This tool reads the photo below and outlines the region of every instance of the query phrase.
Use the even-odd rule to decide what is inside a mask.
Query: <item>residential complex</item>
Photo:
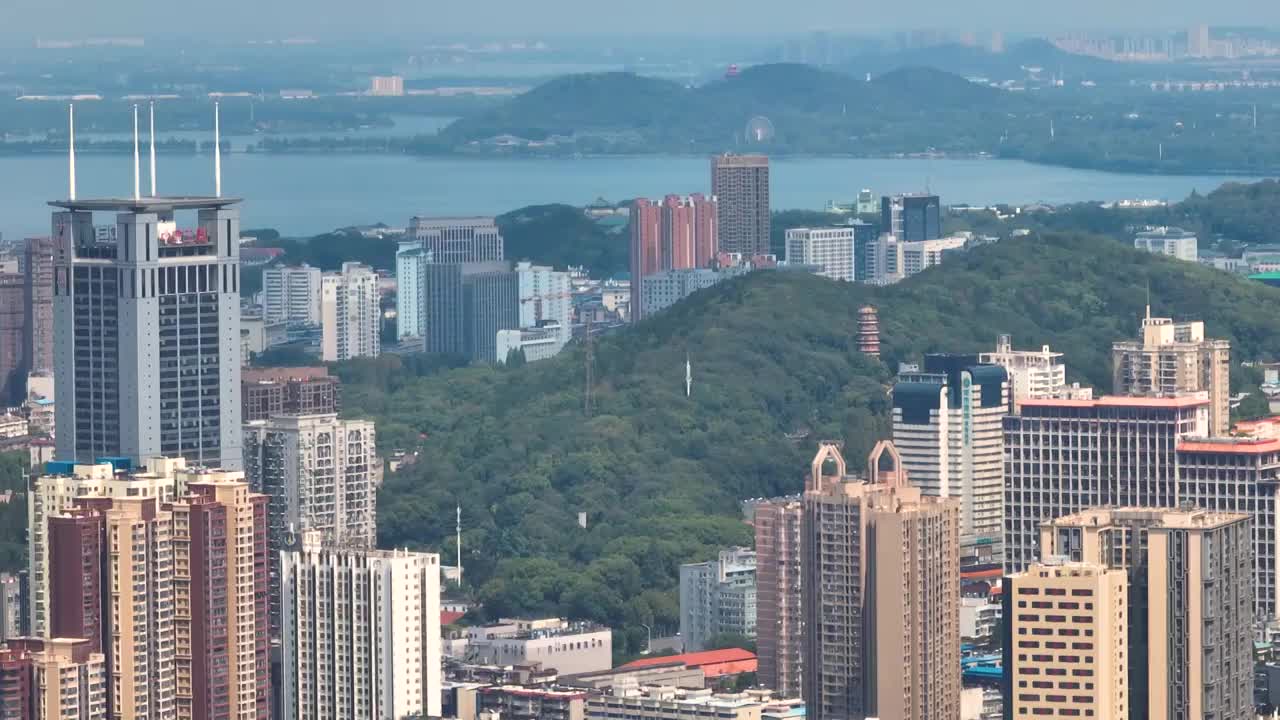
[[[711,640],[718,635],[734,635],[742,637],[756,637],[757,597],[756,553],[746,547],[721,551],[717,560],[680,565],[680,633],[686,653],[708,649]]]
[[[326,273],[321,277],[320,318],[322,327],[321,356],[324,361],[339,361],[362,357],[377,357],[380,353],[381,311],[377,275],[369,267],[353,262],[344,262],[339,273]]]
[[[720,250],[718,227],[718,198],[695,194],[689,197],[668,195],[659,204],[642,198],[632,202],[629,224],[631,268],[632,316],[633,321],[643,317],[643,305],[640,295],[641,282],[652,275],[672,270],[687,270],[708,268],[716,258]]]
[[[515,272],[518,276],[519,296],[519,327],[532,329],[547,326],[555,326],[555,333],[562,347],[572,338],[572,293],[569,272],[555,271],[552,267],[535,265],[522,260],[515,265]]]
[[[339,410],[340,383],[337,378],[330,375],[325,367],[291,367],[287,368],[245,368],[242,372],[242,383],[241,390],[243,417],[245,422],[264,420],[279,414],[302,415],[334,413]]]
[[[306,532],[298,549],[280,553],[282,624],[282,698],[280,717],[290,720],[321,720],[353,717],[374,718],[441,717],[442,688],[439,555],[398,550],[355,549],[347,545],[335,546],[324,543],[318,533]]]
[[[0,648],[0,716],[7,720],[106,720],[120,716],[110,715],[107,700],[108,677],[105,658],[102,653],[93,651],[86,640],[77,638],[34,639],[24,638],[10,641]]]
[[[1198,262],[1198,243],[1196,234],[1178,228],[1170,227],[1160,227],[1139,232],[1135,235],[1134,244],[1135,249],[1143,250],[1150,253],[1159,254],[1190,262]]]
[[[786,261],[792,263],[815,265],[821,268],[816,274],[835,280],[853,282],[856,277],[855,240],[853,228],[797,228],[786,230],[785,239]]]
[[[269,498],[267,509],[273,631],[279,627],[279,552],[293,546],[304,531],[315,532],[322,541],[347,549],[371,549],[376,543],[376,496],[378,463],[374,422],[365,420],[342,420],[332,413],[305,415],[278,415],[245,424],[244,433],[246,475],[253,490]]]
[[[1128,717],[1209,717],[1243,720],[1253,717],[1252,690],[1252,659],[1251,530],[1247,515],[1199,510],[1174,510],[1126,507],[1089,510],[1050,522],[1041,530],[1044,556],[1112,568],[1127,575],[1128,603],[1114,602],[1104,621],[1120,618],[1127,622],[1127,653],[1122,659],[1109,655],[1098,670],[1128,671]],[[1010,600],[1033,600],[1016,589]],[[1006,606],[1006,613],[1022,613],[1028,610]],[[1100,597],[1094,607],[1104,609]]]
[[[413,337],[418,338],[426,336],[425,304],[426,302],[425,267],[431,257],[418,240],[406,240],[399,243],[396,255],[396,281],[397,285],[396,306],[397,338]]]
[[[941,205],[939,196],[927,194],[903,194],[882,197],[880,211],[881,215],[880,232],[905,243],[934,240],[942,238],[941,221]]]
[[[884,717],[911,720],[960,716],[959,561],[960,502],[953,498],[930,497],[909,484],[905,463],[891,443],[880,442],[869,456],[865,478],[849,475],[838,447],[824,443],[812,462],[803,500],[804,701],[808,718]]]
[[[1009,405],[1012,412],[1017,414],[1023,400],[1062,398],[1092,400],[1092,389],[1066,384],[1066,369],[1061,352],[1053,352],[1047,344],[1038,351],[1013,350],[1011,336],[1002,334],[997,340],[995,352],[980,353],[978,359],[980,363],[998,365],[1006,370],[1009,380]]]
[[[1136,340],[1113,343],[1113,391],[1118,395],[1136,395],[1154,397],[1176,397],[1202,392],[1208,394],[1209,430],[1215,437],[1227,436],[1230,425],[1230,343],[1226,340],[1206,339],[1203,322],[1175,322],[1168,318],[1151,318],[1149,306],[1141,325],[1141,336]]]
[[[283,322],[318,326],[322,323],[321,311],[322,273],[319,268],[304,264],[299,266],[275,266],[264,269],[262,273],[262,296],[263,318],[266,322]]]
[[[893,438],[913,485],[926,495],[959,500],[962,555],[966,563],[1000,562],[1003,541],[1004,443],[1002,420],[1008,410],[1008,376],[1001,366],[979,363],[976,355],[926,354],[922,372],[901,372],[893,388]]]
[[[613,720],[624,718],[635,720],[704,720],[711,717],[720,720],[760,720],[767,713],[795,707],[794,701],[775,700],[770,690],[749,690],[739,693],[716,693],[708,689],[688,689],[650,686],[641,688],[627,689],[616,688],[608,694],[590,695],[586,701],[586,720]]]
[[[767,156],[725,154],[713,157],[711,163],[711,193],[718,201],[719,250],[749,257],[771,253],[771,218],[769,163]]]
[[[100,457],[127,457],[139,464],[149,457],[181,455],[195,463],[232,469],[240,468],[240,359],[239,214],[233,198],[150,197],[130,200],[57,200],[52,218],[56,277],[54,294],[57,458],[68,461],[91,462]],[[93,225],[94,212],[116,212],[116,241],[100,241]],[[197,218],[195,230],[179,229],[174,217],[193,210]]]
[[[803,631],[803,611],[801,590],[803,505],[798,498],[780,498],[756,504],[754,512],[756,559],[756,586],[758,675],[761,685],[775,690],[784,697],[799,696],[802,691],[801,678]]]

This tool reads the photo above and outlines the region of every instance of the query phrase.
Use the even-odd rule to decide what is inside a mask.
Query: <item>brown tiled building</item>
[[[55,243],[51,237],[28,238],[24,258],[25,356],[28,370],[52,371],[54,367],[53,355],[54,335],[54,323],[53,302],[54,253]]]
[[[712,195],[718,199],[718,228],[719,250],[730,253],[739,253],[745,256],[766,255],[771,253],[769,161],[765,155],[745,155],[725,154],[712,157],[711,165]]]
[[[0,273],[0,398],[10,404],[20,401],[25,391],[25,372],[24,347],[26,343],[25,330],[25,319],[24,276],[16,273]]]
[[[340,406],[339,399],[340,384],[337,378],[330,376],[324,367],[298,367],[296,368],[243,369],[241,382],[243,422],[265,420],[274,415],[285,414],[312,414],[337,412]]]
[[[759,503],[753,512],[756,543],[757,627],[758,676],[762,685],[774,690],[782,697],[798,697],[801,691],[801,679],[803,611],[801,593],[801,530],[803,514],[801,501],[794,498],[780,498]]]
[[[960,717],[960,637],[959,500],[922,495],[921,490],[910,485],[897,450],[888,442],[880,442],[869,456],[866,477],[850,476],[837,446],[823,443],[813,461],[803,498],[802,548],[804,625],[804,696],[808,718],[827,720],[873,716],[906,720],[938,720]]]

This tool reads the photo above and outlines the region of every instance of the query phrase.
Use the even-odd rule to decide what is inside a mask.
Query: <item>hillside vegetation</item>
[[[814,441],[842,438],[855,458],[888,433],[886,389],[897,362],[930,351],[973,351],[990,347],[999,333],[1011,332],[1020,347],[1048,344],[1066,352],[1072,377],[1107,390],[1110,342],[1134,334],[1149,288],[1156,313],[1206,320],[1209,334],[1232,339],[1235,358],[1272,358],[1280,347],[1280,330],[1273,318],[1280,291],[1194,265],[1142,254],[1106,238],[1051,234],[986,246],[889,289],[843,284],[796,273],[762,272],[703,291],[659,316],[596,343],[591,415],[584,415],[584,349],[575,345],[555,359],[515,368],[448,368],[392,357],[341,364],[346,412],[377,417],[383,446],[420,450],[420,462],[388,478],[379,497],[380,544],[442,549],[445,562],[453,562],[453,507],[462,506],[466,577],[490,614],[555,613],[605,622],[620,630],[616,645],[622,654],[643,647],[643,624],[671,627],[676,623],[678,563],[711,558],[720,546],[750,541],[737,503],[744,498],[797,492]],[[870,360],[855,352],[856,310],[868,302],[880,308],[884,363]],[[685,356],[693,367],[693,395],[684,397]]]

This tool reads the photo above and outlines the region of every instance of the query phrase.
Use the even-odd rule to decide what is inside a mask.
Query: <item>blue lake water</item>
[[[634,197],[709,191],[709,160],[701,157],[634,157],[539,159],[422,158],[393,155],[279,155],[234,153],[223,157],[223,193],[243,198],[243,227],[273,227],[288,235],[311,235],[343,226],[380,222],[402,227],[412,215],[496,214],[526,205],[559,202],[583,205],[601,196],[614,202]],[[1051,203],[1132,198],[1181,200],[1194,189],[1204,193],[1233,178],[1213,176],[1148,176],[1068,169],[1005,160],[945,159],[775,158],[771,178],[771,201],[774,209],[821,209],[830,200],[849,201],[863,186],[881,194],[929,189],[941,195],[944,203]],[[65,156],[0,157],[0,232],[8,239],[49,232],[48,200],[65,197],[67,188]],[[128,195],[132,188],[132,157],[81,155],[77,167],[79,197]],[[213,192],[211,156],[160,156],[158,176],[160,194],[200,194]]]

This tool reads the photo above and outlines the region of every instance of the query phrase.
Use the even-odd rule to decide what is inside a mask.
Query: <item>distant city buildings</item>
[[[1140,338],[1113,343],[1113,390],[1116,394],[1152,397],[1179,397],[1190,394],[1206,393],[1209,400],[1209,432],[1216,437],[1227,436],[1230,425],[1230,394],[1229,385],[1230,343],[1226,340],[1205,339],[1203,322],[1175,322],[1168,318],[1152,318],[1149,309],[1142,321]]]
[[[959,500],[961,556],[966,564],[1000,562],[1003,542],[1004,444],[1002,419],[1008,412],[1008,375],[1001,366],[979,363],[976,355],[927,354],[922,371],[901,372],[892,390],[894,443],[914,487],[929,496]]]
[[[807,717],[822,720],[862,717],[901,718],[905,720],[958,717],[960,700],[959,571],[960,502],[953,498],[928,497],[910,483],[902,461],[892,443],[880,442],[870,455],[865,477],[849,475],[838,447],[823,443],[813,460],[803,499],[803,513],[804,697]]]
[[[711,163],[711,192],[718,202],[719,250],[749,256],[771,254],[771,220],[769,162],[767,156],[725,154],[713,157]]]
[[[443,686],[439,555],[398,550],[373,550],[323,544],[314,533],[304,533],[300,548],[281,553],[282,659],[282,701],[279,716],[288,720],[320,720],[344,717],[383,718],[440,717]],[[328,645],[340,638],[340,646]]]
[[[707,269],[716,258],[720,248],[719,235],[718,198],[696,194],[686,198],[670,194],[659,204],[641,198],[633,202],[629,216],[632,321],[638,320],[645,316],[643,302],[640,294],[643,281],[650,276],[671,270]]]
[[[720,552],[718,559],[702,563],[684,564],[680,566],[680,634],[686,653],[709,649],[712,639],[723,634],[754,639],[756,632],[757,594],[756,553],[746,548],[735,548]]]
[[[25,277],[20,273],[0,272],[0,398],[7,404],[19,403],[25,394],[26,374],[26,363],[24,351],[26,343]]]
[[[375,357],[380,354],[381,310],[377,275],[368,267],[356,262],[344,262],[340,272],[324,274],[321,279],[320,318],[322,327],[321,356],[324,361],[339,361],[362,357]]]
[[[803,631],[802,580],[802,536],[803,506],[799,499],[794,497],[768,500],[755,505],[753,523],[755,531],[756,564],[756,584],[758,676],[762,685],[773,689],[785,697],[799,696],[801,692]]]
[[[374,76],[370,78],[370,85],[369,94],[373,96],[386,97],[399,97],[405,95],[404,80],[402,76],[393,75],[391,76]]]
[[[940,198],[936,195],[922,194],[901,194],[881,198],[881,216],[880,233],[894,236],[899,242],[907,243],[933,240],[942,238]]]
[[[1159,254],[1190,262],[1198,262],[1198,243],[1196,234],[1178,228],[1170,227],[1160,227],[1139,232],[1135,235],[1134,244],[1135,249],[1143,250],[1150,253]]]
[[[321,312],[322,271],[318,268],[304,264],[299,266],[275,266],[266,268],[262,274],[262,296],[263,318],[265,322],[276,322],[297,323],[316,326],[322,323]]]
[[[430,256],[427,262],[438,264],[451,264],[498,261],[504,260],[503,238],[493,217],[444,217],[440,218],[412,217],[406,234]]]
[[[518,277],[519,295],[519,327],[525,331],[550,330],[557,344],[551,355],[557,354],[572,337],[572,285],[569,273],[523,261],[516,264],[515,271]],[[505,360],[506,354],[498,353],[497,361]]]
[[[853,282],[856,278],[855,233],[853,228],[834,227],[836,228],[794,228],[785,231],[785,242],[786,262],[793,263],[815,265],[821,268],[817,274],[838,281]]]
[[[27,239],[24,253],[23,272],[25,287],[24,307],[26,311],[24,356],[27,372],[52,373],[54,369],[54,264],[55,243],[51,237]]]

